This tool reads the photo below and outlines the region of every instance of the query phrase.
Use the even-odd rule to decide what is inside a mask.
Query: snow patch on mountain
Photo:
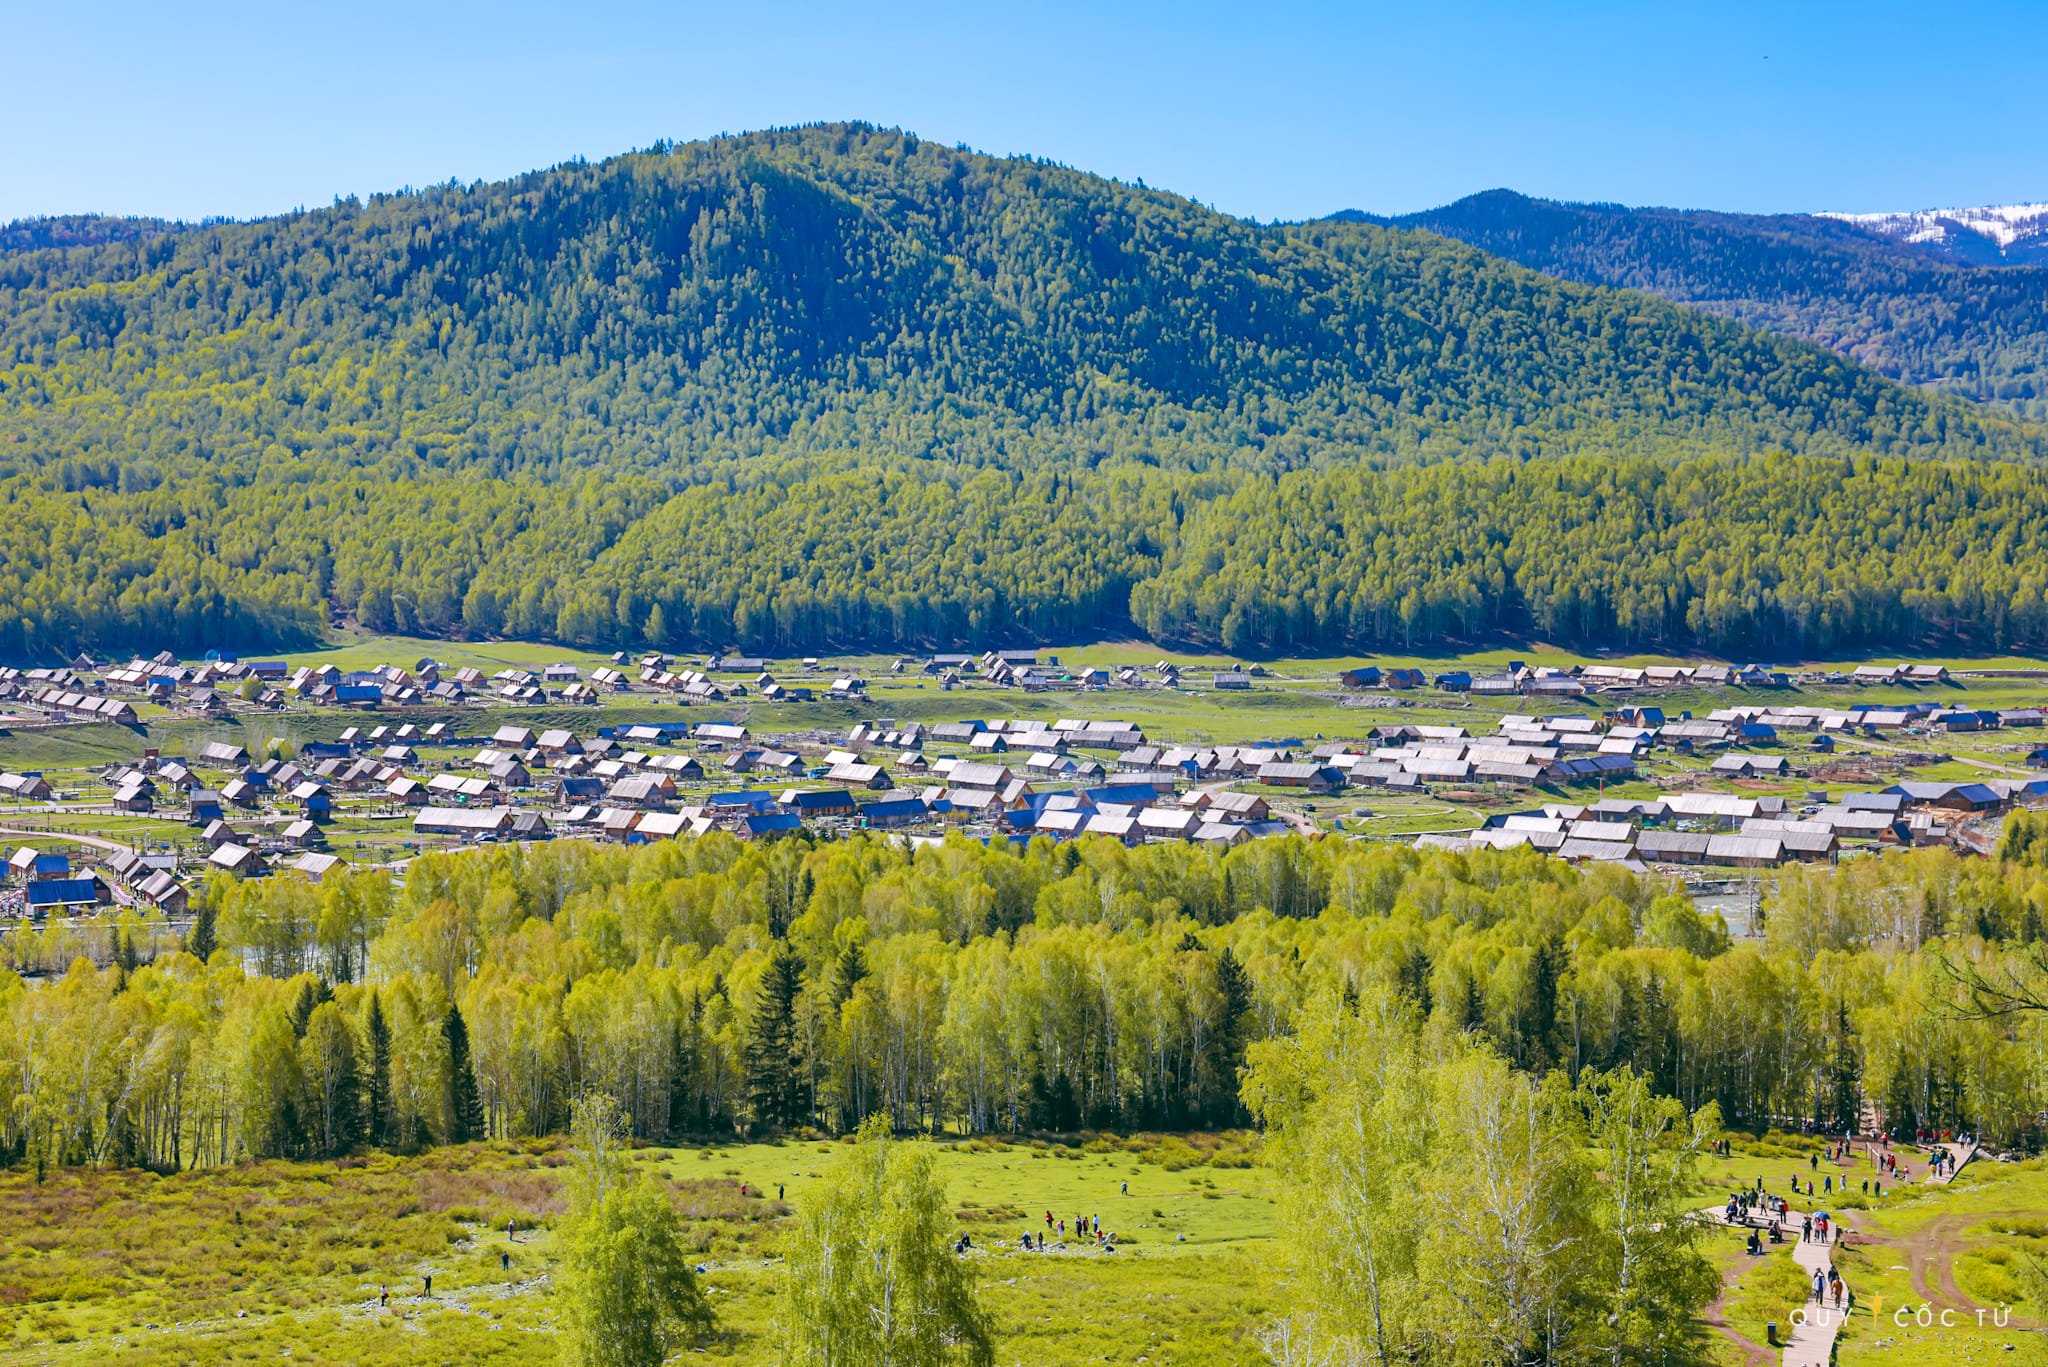
[[[1933,210],[1898,213],[1862,213],[1824,212],[1815,216],[1848,222],[1901,242],[1938,246],[1954,245],[1958,234],[1968,233],[1995,243],[2002,255],[2015,245],[2048,236],[2048,203]]]

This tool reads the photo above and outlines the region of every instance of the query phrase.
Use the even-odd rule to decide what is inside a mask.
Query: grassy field
[[[0,1175],[0,1353],[0,1362],[221,1363],[287,1356],[297,1363],[547,1362],[554,1352],[547,1274],[555,1253],[547,1222],[562,1212],[557,1186],[566,1151],[552,1141],[436,1150],[424,1156],[322,1164],[262,1164],[164,1177],[128,1172]],[[971,1236],[987,1302],[1001,1324],[1003,1364],[1164,1361],[1230,1365],[1258,1360],[1244,1333],[1276,1304],[1264,1250],[1272,1234],[1267,1172],[1250,1164],[1242,1135],[1060,1144],[946,1144],[940,1158],[962,1230]],[[639,1150],[638,1160],[660,1176],[685,1219],[721,1321],[706,1353],[745,1364],[772,1361],[778,1244],[790,1207],[803,1193],[838,1145],[796,1143]],[[1018,1236],[1043,1229],[1046,1210],[1063,1219],[1099,1215],[1124,1245],[1115,1255],[1072,1247],[1026,1254]],[[508,1242],[507,1220],[526,1227]],[[1074,1308],[1092,1307],[1078,1328]]]
[[[584,665],[608,662],[609,652],[520,641],[459,642],[341,630],[320,648],[277,656],[293,664],[330,663],[347,670],[391,661],[409,665],[421,658],[432,658],[452,667],[467,665],[492,670],[509,667],[530,668],[564,659]],[[1512,660],[1536,665],[1605,664],[1633,667],[1700,663],[1696,657],[1661,654],[1587,654],[1537,641],[1471,650],[1374,654],[1368,658],[1384,667],[1503,669]],[[1246,657],[1180,651],[1133,639],[1044,647],[1040,656],[1055,655],[1063,666],[1104,666],[1115,663],[1149,664],[1163,659],[1185,668],[1209,669],[1239,663]],[[1880,657],[1887,663],[1900,659],[1968,670],[2048,670],[2048,658],[2015,656],[1971,657],[1914,654]],[[1327,672],[1356,665],[1368,657],[1349,655],[1323,658],[1258,658],[1270,664]],[[896,657],[887,654],[828,653],[819,656],[821,669],[883,666]],[[1881,658],[1863,655],[1765,662],[1781,668],[1849,668]]]
[[[336,1364],[547,1362],[554,1352],[549,1277],[565,1147],[553,1140],[495,1143],[324,1164],[255,1164],[162,1177],[126,1171],[0,1174],[0,1363],[220,1364],[265,1358]],[[1287,1302],[1275,1254],[1273,1188],[1249,1135],[942,1142],[938,1162],[1000,1333],[1001,1364],[1147,1363],[1246,1364],[1261,1360],[1249,1333]],[[1907,1188],[1875,1201],[1795,1198],[1795,1210],[1833,1209],[1852,1230],[1836,1259],[1858,1295],[1858,1313],[1840,1342],[1840,1363],[1980,1364],[2045,1361],[2022,1259],[2048,1255],[2048,1166],[1982,1161],[1949,1188]],[[790,1215],[842,1144],[792,1142],[641,1148],[635,1158],[662,1181],[683,1218],[720,1319],[702,1354],[748,1365],[773,1361],[780,1244]],[[1805,1285],[1785,1243],[1752,1257],[1731,1232],[1707,1240],[1725,1288],[1702,1328],[1711,1357],[1729,1365],[1768,1361],[1766,1324],[1786,1325]],[[1859,1183],[1871,1170],[1861,1158],[1811,1166],[1820,1146],[1797,1137],[1737,1138],[1734,1157],[1707,1165],[1702,1204],[1760,1178],[1777,1194],[1826,1173]],[[1098,1216],[1122,1245],[1115,1255],[1069,1246],[1025,1253],[1019,1235],[1045,1232],[1048,1211],[1056,1221]],[[1894,1324],[1892,1309],[1925,1305],[1934,1325]],[[1989,1313],[2002,1305],[2014,1316],[2000,1329]]]

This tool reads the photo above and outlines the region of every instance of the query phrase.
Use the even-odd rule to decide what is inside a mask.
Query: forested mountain
[[[100,245],[148,238],[189,230],[193,225],[171,220],[85,215],[66,215],[17,220],[0,226],[0,253],[24,252],[42,249]]]
[[[1906,383],[1937,386],[2033,419],[2048,417],[2048,266],[1987,264],[2004,260],[1989,240],[1972,237],[1986,252],[1951,251],[1889,233],[1884,224],[1813,215],[1755,215],[1551,202],[1496,189],[1421,213],[1386,220],[1349,212],[1332,221],[1427,229],[1566,280],[1636,289],[1762,329],[1826,346]],[[2020,253],[2014,262],[2035,261],[2036,254]]]
[[[654,644],[901,645],[1072,635],[1124,625],[1141,582],[1191,571],[1181,528],[1195,518],[1205,558],[1219,552],[1209,506],[1274,488],[1408,489],[1376,471],[1476,459],[1576,458],[1575,483],[1617,458],[1740,460],[1774,448],[1803,453],[1825,471],[1848,459],[2040,457],[2042,432],[1890,381],[1826,352],[1631,294],[1559,282],[1429,234],[1353,225],[1259,226],[1170,195],[1026,159],[999,160],[850,124],[753,134],[286,216],[0,254],[0,654],[25,657],[72,645],[274,645],[318,634],[336,611],[380,627]],[[1147,597],[1140,618],[1155,631],[1262,643],[1378,640],[1379,597],[1453,590],[1424,576],[1342,585],[1343,611],[1251,604],[1234,630],[1176,588]],[[1749,593],[1703,641],[1769,638],[1785,629],[1767,594]],[[1497,630],[1528,619],[1527,595],[1504,580],[1474,624]],[[1998,494],[1978,515],[2030,537],[2029,506]],[[1316,602],[1331,604],[1342,554],[1315,562]],[[1873,608],[1842,632],[1890,631],[1897,615]],[[1576,631],[1647,630],[1584,611]],[[1692,614],[1683,604],[1657,619],[1675,641]],[[1704,537],[1729,533],[1719,506],[1701,510]],[[1827,544],[1800,551],[1845,574]]]

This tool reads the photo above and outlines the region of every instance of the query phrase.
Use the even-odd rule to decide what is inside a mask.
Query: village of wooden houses
[[[1941,845],[1988,854],[2004,812],[2048,799],[2041,671],[1897,664],[1805,668],[1504,662],[1453,668],[1341,663],[1119,662],[1111,645],[1069,654],[1027,651],[839,661],[609,656],[444,663],[418,655],[385,664],[156,658],[0,672],[0,821],[13,852],[0,915],[83,921],[126,910],[184,920],[215,877],[323,878],[352,865],[403,866],[420,851],[468,844],[572,839],[632,844],[726,833],[745,842],[883,831],[899,841],[1081,839],[1224,846],[1270,838],[1392,841],[1452,850],[1529,847],[1566,861],[1609,861],[1707,888],[1762,877],[1789,861],[1842,861],[1885,846]]]

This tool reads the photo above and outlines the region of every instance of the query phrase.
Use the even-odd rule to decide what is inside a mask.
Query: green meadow
[[[536,1139],[322,1163],[257,1163],[164,1176],[134,1171],[8,1171],[0,1186],[0,1363],[221,1364],[267,1360],[333,1364],[548,1363],[555,1349],[550,1284],[566,1144]],[[1001,1364],[1161,1363],[1246,1364],[1262,1361],[1254,1331],[1287,1303],[1270,1174],[1250,1134],[939,1141],[939,1164],[987,1304],[999,1321]],[[1794,1212],[1829,1209],[1850,1229],[1836,1260],[1857,1295],[1857,1312],[1837,1343],[1840,1364],[1910,1363],[1941,1367],[2048,1361],[2040,1346],[2041,1293],[2025,1266],[2048,1252],[2048,1163],[1977,1161],[1949,1188],[1904,1187],[1877,1199],[1794,1198]],[[682,1218],[720,1321],[690,1354],[752,1365],[773,1362],[781,1244],[793,1211],[845,1141],[790,1141],[639,1149],[635,1159],[660,1178]],[[1733,1231],[1709,1235],[1707,1251],[1723,1275],[1723,1296],[1704,1314],[1699,1346],[1719,1364],[1766,1360],[1767,1323],[1786,1325],[1805,1288],[1788,1242],[1749,1256]],[[1797,1136],[1732,1137],[1735,1154],[1703,1165],[1702,1206],[1761,1179],[1777,1195],[1824,1172],[1860,1183],[1872,1170],[1862,1158],[1809,1166],[1821,1145]],[[1118,1236],[1114,1254],[1072,1237],[1071,1222],[1085,1216]],[[1070,1229],[1049,1251],[1024,1251],[1020,1236],[1045,1234],[1047,1212]]]
[[[6,1172],[0,1182],[0,1363],[223,1364],[261,1360],[343,1364],[549,1362],[554,1351],[549,1279],[567,1148],[553,1140],[478,1145],[330,1163],[264,1163],[162,1176],[132,1171]],[[1268,1171],[1255,1165],[1249,1135],[943,1143],[939,1160],[989,1306],[1001,1325],[1000,1363],[1250,1363],[1259,1357],[1247,1333],[1279,1302],[1267,1252],[1274,1236]],[[699,1256],[720,1324],[701,1352],[738,1363],[772,1362],[780,1243],[791,1209],[842,1145],[796,1141],[637,1151],[637,1161],[661,1175]],[[1046,1211],[1070,1223],[1066,1246],[1026,1253],[1020,1236],[1044,1233]],[[1118,1236],[1114,1254],[1072,1237],[1073,1220],[1097,1217]]]

